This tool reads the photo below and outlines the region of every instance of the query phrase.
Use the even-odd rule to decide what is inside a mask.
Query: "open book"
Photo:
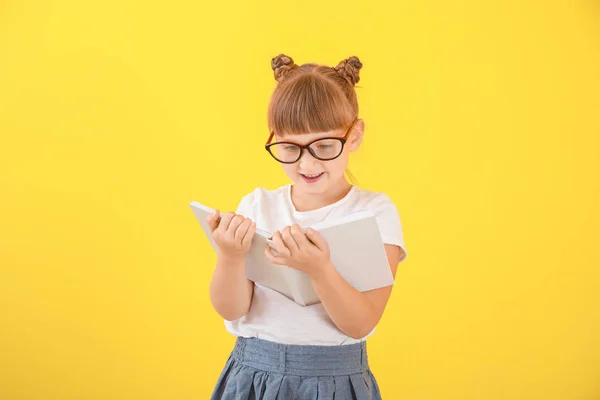
[[[392,285],[394,281],[375,217],[369,211],[360,211],[332,222],[314,224],[309,226],[319,232],[329,245],[331,261],[340,275],[352,286],[362,292]],[[256,283],[274,290],[303,306],[319,303],[320,301],[307,274],[291,267],[272,264],[265,256],[264,251],[269,244],[272,233],[257,228],[250,250],[247,256],[246,269],[247,278]],[[206,219],[213,209],[194,201],[189,204],[213,248],[217,249],[213,238]],[[303,230],[309,227],[303,226]]]

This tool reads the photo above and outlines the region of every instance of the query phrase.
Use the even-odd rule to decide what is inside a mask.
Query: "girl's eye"
[[[288,145],[286,146],[285,146],[284,150],[291,152],[297,151],[298,147],[294,145]]]
[[[320,144],[319,147],[319,149],[323,150],[327,150],[332,148],[332,145],[328,144]]]

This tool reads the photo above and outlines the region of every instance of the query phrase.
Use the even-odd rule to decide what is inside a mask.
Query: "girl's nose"
[[[307,167],[311,167],[317,161],[308,150],[305,149],[302,154],[300,159],[299,159],[298,163],[301,168]]]

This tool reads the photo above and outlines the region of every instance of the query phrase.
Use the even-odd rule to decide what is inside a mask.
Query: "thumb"
[[[218,226],[220,222],[220,214],[219,210],[215,210],[214,212],[207,217],[207,220],[211,231],[214,231]]]
[[[282,257],[281,258],[277,252],[277,256],[274,251],[270,246],[266,246],[265,251],[265,255],[269,261],[273,264],[278,265],[285,265],[287,260]]]
[[[306,233],[307,238],[317,247],[324,252],[328,247],[327,243],[320,233],[311,228],[307,228],[305,233]]]

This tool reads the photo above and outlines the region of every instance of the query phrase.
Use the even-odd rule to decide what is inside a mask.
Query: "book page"
[[[363,292],[391,285],[395,282],[393,277],[375,217],[369,212],[359,212],[334,222],[312,225],[311,227],[319,232],[328,243],[330,250],[330,260],[340,275],[352,286],[359,291]],[[298,304],[307,305],[316,304],[319,300],[308,276],[304,273],[299,271],[292,275],[298,294],[302,297]]]

